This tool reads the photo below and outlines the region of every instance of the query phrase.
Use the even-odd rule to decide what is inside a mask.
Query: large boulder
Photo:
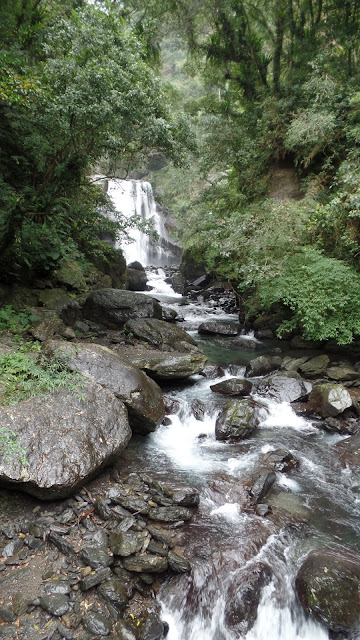
[[[167,322],[154,318],[143,318],[128,321],[125,326],[125,330],[136,338],[153,346],[164,351],[174,351],[185,352],[197,350],[196,344],[192,337],[179,327],[171,325]]]
[[[353,381],[358,380],[360,376],[358,372],[352,367],[347,365],[336,365],[329,367],[326,371],[326,376],[332,380],[337,381]]]
[[[304,376],[312,378],[318,377],[324,375],[327,368],[330,362],[330,358],[325,354],[315,357],[310,359],[303,363],[299,365],[299,369]]]
[[[139,261],[135,261],[128,265],[126,273],[126,277],[127,287],[130,291],[145,291],[148,279],[144,268]]]
[[[116,353],[101,345],[84,343],[80,344],[65,343],[60,341],[52,341],[47,344],[50,352],[65,362],[70,369],[75,370],[88,377],[110,391],[125,404],[128,410],[130,424],[133,431],[142,434],[154,431],[164,418],[165,408],[161,390],[155,382],[142,371],[126,362]]]
[[[53,395],[37,396],[21,402],[13,406],[0,408],[0,421],[2,428],[11,430],[16,434],[18,444],[26,450],[26,465],[16,456],[2,457],[0,464],[0,485],[23,490],[41,499],[50,499],[64,497],[72,493],[87,480],[114,461],[127,444],[131,436],[126,407],[115,395],[101,386],[89,380],[76,391],[62,391]]]
[[[324,418],[329,417],[334,417],[343,412],[352,405],[352,400],[350,395],[346,388],[339,384],[331,383],[322,383],[324,384],[315,385],[309,397],[309,408],[313,410]]]
[[[256,390],[259,395],[268,397],[278,402],[293,402],[307,395],[311,390],[313,386],[309,383],[304,381],[298,373],[293,371],[288,372],[282,371],[270,375],[262,379],[258,384]]]
[[[218,416],[216,421],[215,430],[215,436],[217,441],[234,440],[244,439],[250,436],[256,429],[260,421],[260,413],[258,405],[251,400],[246,399],[238,401],[232,401],[226,404]]]
[[[283,360],[278,356],[265,356],[263,355],[251,360],[246,367],[246,375],[249,377],[256,377],[266,375],[279,368]]]
[[[253,385],[249,380],[238,378],[231,378],[210,386],[211,392],[218,393],[233,396],[246,396],[250,394]]]
[[[162,313],[160,304],[154,299],[144,294],[116,289],[101,289],[90,294],[86,300],[83,309],[83,317],[112,329],[117,329],[123,326],[129,319],[146,318],[156,318],[161,319]]]
[[[312,551],[306,558],[297,575],[295,583],[297,594],[300,602],[306,611],[328,627],[332,632],[345,634],[346,638],[350,633],[352,638],[358,637],[360,629],[360,558],[350,551],[346,553],[342,550],[320,550]]]
[[[161,352],[140,347],[123,349],[121,357],[130,363],[146,372],[148,375],[156,380],[169,380],[182,379],[201,372],[207,361],[206,356],[199,350],[194,350],[187,353],[177,352]]]
[[[236,323],[224,322],[208,321],[210,322],[205,322],[199,325],[198,330],[198,334],[210,335],[237,336],[240,332],[241,328],[240,324]]]

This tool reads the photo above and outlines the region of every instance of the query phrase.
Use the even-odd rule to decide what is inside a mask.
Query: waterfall
[[[165,217],[155,200],[151,184],[147,182],[138,180],[123,180],[117,179],[108,181],[107,193],[114,203],[116,210],[130,220],[133,216],[138,216],[144,221],[152,221],[154,228],[158,235],[158,239],[154,240],[150,236],[135,228],[130,231],[130,236],[133,242],[119,245],[123,252],[128,264],[134,261],[138,261],[144,266],[152,266],[162,267],[168,265],[179,265],[181,250],[170,238],[165,223]]]

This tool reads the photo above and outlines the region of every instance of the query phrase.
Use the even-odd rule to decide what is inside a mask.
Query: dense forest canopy
[[[180,220],[180,238],[187,250],[217,276],[229,279],[238,292],[246,320],[265,314],[278,314],[278,335],[300,330],[306,338],[351,342],[360,332],[359,270],[360,160],[359,26],[360,4],[357,0],[128,0],[13,0],[6,0],[0,7],[0,270],[2,279],[12,280],[54,269],[66,255],[84,263],[110,251],[98,238],[106,225],[114,235],[116,229],[99,212],[107,205],[102,191],[88,178],[100,163],[107,174],[125,176],[143,165],[154,151],[164,154],[171,163],[152,176],[163,199]],[[292,182],[292,194],[281,187],[285,180]],[[118,232],[126,231],[124,221],[118,220]]]

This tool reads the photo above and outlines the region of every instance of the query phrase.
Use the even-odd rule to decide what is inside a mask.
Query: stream
[[[154,474],[158,479],[197,487],[200,493],[200,508],[192,523],[184,527],[187,554],[192,564],[191,576],[176,576],[162,587],[159,596],[163,617],[170,625],[168,640],[323,640],[330,638],[326,629],[308,617],[297,601],[294,586],[295,576],[304,558],[310,550],[333,546],[357,549],[360,537],[359,523],[360,501],[356,496],[359,480],[352,472],[342,468],[333,448],[342,436],[329,434],[314,427],[311,421],[296,415],[288,402],[279,404],[262,398],[262,422],[252,438],[232,444],[217,442],[214,433],[216,416],[224,399],[210,390],[209,386],[225,378],[209,380],[197,374],[182,385],[170,385],[163,391],[180,403],[178,413],[170,416],[171,424],[162,426],[145,440],[140,437],[134,437],[125,453],[130,471],[138,469]],[[200,339],[196,331],[199,324],[205,320],[236,320],[236,316],[229,316],[205,304],[188,304],[164,282],[164,272],[160,269],[148,273],[152,296],[177,309],[185,319],[181,326],[194,336],[212,362],[222,363],[225,369],[225,377],[244,376],[246,362],[270,350],[271,346],[258,342],[256,350],[227,346],[226,339]],[[247,489],[265,454],[280,448],[290,451],[301,464],[289,473],[277,473],[277,479],[266,500],[272,509],[272,517],[261,517],[245,506],[249,504]],[[201,400],[206,406],[206,412],[202,419],[196,419],[191,410],[193,400]]]

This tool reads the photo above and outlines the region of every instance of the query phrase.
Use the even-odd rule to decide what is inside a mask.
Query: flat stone
[[[48,541],[55,545],[64,555],[70,555],[75,554],[75,551],[72,545],[60,535],[54,532],[50,532],[49,536],[48,537]]]
[[[46,595],[40,598],[40,606],[48,612],[53,615],[57,616],[61,616],[69,610],[70,606],[69,596],[61,594],[53,594],[51,595]]]
[[[126,606],[131,596],[132,591],[128,585],[124,584],[118,579],[113,576],[106,580],[98,587],[97,591],[106,601],[111,603],[117,610],[123,610]]]
[[[105,616],[95,612],[90,612],[85,614],[82,620],[82,623],[84,627],[88,632],[97,636],[106,636],[110,634],[113,626],[112,621],[105,617]]]
[[[94,569],[105,568],[113,563],[113,557],[109,555],[106,549],[98,547],[87,546],[82,549],[81,556],[84,562],[89,565]]]
[[[163,572],[167,570],[168,566],[168,562],[166,558],[160,556],[147,554],[148,555],[136,556],[127,558],[123,561],[123,565],[125,569],[132,572],[141,573],[145,572],[152,573]]]
[[[59,581],[54,581],[46,583],[44,586],[44,595],[59,594],[67,595],[70,593],[71,589],[70,584],[68,581],[62,580],[57,580]]]
[[[174,506],[175,507],[165,507],[149,508],[149,516],[151,520],[162,522],[176,522],[180,520],[186,521],[192,519],[194,513],[187,508]]]
[[[211,391],[215,393],[232,396],[246,396],[250,394],[253,386],[251,382],[247,380],[239,378],[232,378],[226,380],[210,386]]]
[[[186,573],[191,570],[191,566],[189,561],[185,558],[176,553],[175,551],[171,550],[168,554],[168,558],[169,568],[173,570],[174,572],[179,573]]]
[[[312,358],[299,366],[299,369],[305,377],[315,377],[320,376],[324,374],[329,364],[330,360],[329,356],[324,354],[313,358]]]
[[[13,556],[19,552],[23,547],[24,545],[23,540],[19,539],[21,538],[16,538],[7,543],[3,549],[2,553],[2,557],[6,558],[9,557]]]
[[[87,591],[87,590],[96,586],[100,584],[111,576],[111,569],[107,567],[106,568],[102,568],[88,574],[84,576],[80,583],[80,587],[82,591]]]
[[[240,324],[236,323],[225,322],[209,321],[210,322],[205,322],[199,325],[198,330],[198,334],[211,335],[236,336],[239,334],[241,329]]]
[[[110,534],[109,539],[110,548],[114,555],[125,557],[129,556],[136,553],[140,551],[143,545],[144,539],[141,533],[135,532],[130,532],[126,533],[115,531]]]

